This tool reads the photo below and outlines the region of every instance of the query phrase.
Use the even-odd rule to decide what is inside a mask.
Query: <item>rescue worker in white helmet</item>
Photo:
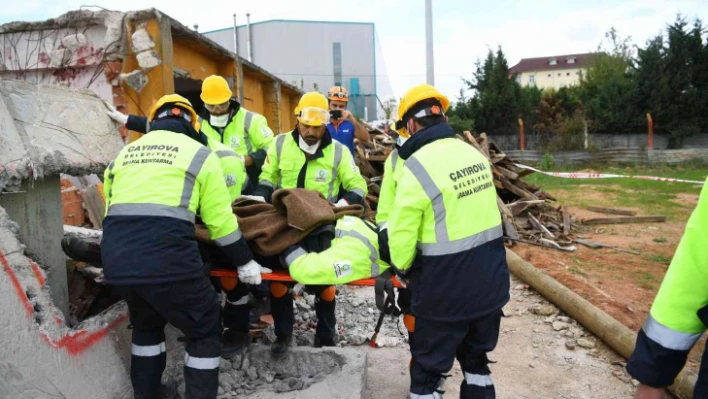
[[[218,157],[206,147],[204,136],[199,134],[197,116],[188,100],[178,95],[169,95],[160,99],[149,113],[153,128],[149,134],[123,148],[106,170],[104,180],[106,215],[103,226],[102,259],[107,284],[113,285],[128,305],[132,327],[131,378],[136,398],[157,398],[166,361],[164,326],[168,323],[181,330],[187,339],[184,373],[186,384],[186,397],[214,399],[217,395],[220,352],[219,332],[220,328],[219,307],[215,292],[206,276],[194,236],[194,224],[197,212],[208,229],[210,236],[229,259],[231,267],[238,269],[241,282],[258,285],[262,267],[254,261],[231,210],[229,193],[224,183]]]
[[[456,356],[464,373],[459,398],[495,398],[495,390],[490,375],[487,354],[495,348],[498,340],[502,308],[509,301],[509,273],[506,260],[501,221],[491,167],[488,160],[472,146],[461,144],[448,124],[445,114],[449,106],[449,99],[432,86],[423,84],[412,88],[403,96],[398,111],[397,130],[411,135],[398,151],[402,163],[394,174],[396,183],[394,203],[388,214],[388,241],[392,264],[400,278],[407,282],[411,295],[411,313],[415,318],[412,327],[415,339],[411,343],[412,357],[410,399],[430,399],[443,398],[439,386],[444,373],[450,370]]]

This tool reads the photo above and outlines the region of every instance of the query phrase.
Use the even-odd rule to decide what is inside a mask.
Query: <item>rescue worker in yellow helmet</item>
[[[329,107],[331,116],[327,125],[328,130],[333,139],[341,143],[347,147],[354,157],[354,138],[357,138],[360,142],[367,143],[371,140],[367,130],[354,116],[347,108],[349,99],[348,91],[342,86],[333,86],[328,92]]]
[[[278,135],[270,147],[260,178],[259,184],[254,192],[254,196],[262,196],[268,203],[275,188],[304,188],[320,192],[331,202],[343,206],[354,204],[363,204],[367,193],[367,184],[358,169],[350,152],[340,143],[333,140],[325,125],[330,118],[327,100],[322,94],[315,92],[304,93],[296,109],[298,124],[291,133]],[[346,192],[341,196],[341,200],[337,201],[341,185]]]
[[[186,396],[192,398],[215,398],[217,394],[220,353],[219,333],[220,329],[219,307],[215,292],[206,276],[194,236],[194,224],[197,212],[206,225],[211,237],[229,259],[231,268],[238,268],[240,281],[252,284],[260,283],[261,266],[254,261],[230,208],[230,197],[225,185],[218,157],[206,147],[204,136],[199,134],[197,116],[187,100],[177,95],[169,95],[160,99],[150,113],[152,131],[139,140],[124,147],[105,172],[104,187],[107,208],[104,223],[102,247],[102,261],[107,284],[113,285],[128,305],[132,329],[131,379],[136,397],[149,398],[157,397],[166,360],[164,327],[168,322],[182,331],[187,338],[184,372],[186,384]]]
[[[637,337],[636,346],[626,366],[628,373],[640,382],[635,399],[664,399],[664,388],[673,384],[677,376],[685,365],[689,353],[704,333],[708,322],[708,250],[708,179],[704,185],[698,203],[687,224],[683,235],[652,306],[648,317]],[[708,363],[706,359],[708,351],[704,350],[703,358],[692,398],[699,399],[708,399]]]
[[[412,327],[415,338],[411,344],[412,356],[410,398],[442,399],[439,383],[444,373],[450,370],[456,356],[464,373],[460,398],[495,398],[495,390],[490,375],[487,354],[497,345],[502,308],[509,300],[509,273],[506,261],[501,221],[491,167],[487,159],[470,145],[461,145],[447,121],[448,98],[432,86],[423,84],[412,88],[403,97],[399,107],[396,127],[402,135],[411,135],[398,151],[402,163],[395,174],[395,206],[390,209],[388,217],[388,238],[392,265],[411,291],[411,312],[415,319]]]
[[[325,126],[330,117],[327,100],[321,93],[310,92],[303,95],[296,109],[298,123],[295,129],[289,133],[278,135],[268,151],[268,155],[261,174],[260,183],[253,196],[260,196],[269,202],[275,188],[303,188],[320,192],[329,201],[337,206],[344,206],[352,204],[363,204],[367,191],[367,185],[348,150],[340,143],[332,139]],[[271,348],[274,355],[281,356],[287,353],[291,344],[294,320],[293,299],[289,287],[281,283],[271,282],[271,309],[275,324],[276,341]],[[333,346],[336,332],[335,301],[335,290],[333,286],[315,286],[307,288],[317,295],[316,310],[318,321],[316,332],[316,346]],[[338,201],[340,185],[346,190]]]
[[[204,80],[200,97],[204,103],[204,107],[198,114],[198,119],[202,132],[212,140],[224,144],[244,158],[249,183],[244,191],[245,194],[250,194],[257,184],[261,169],[266,156],[266,152],[273,139],[273,133],[267,124],[267,120],[261,115],[245,109],[235,100],[231,98],[233,94],[224,78],[217,75],[212,75]],[[131,115],[125,115],[112,108],[108,113],[113,120],[136,132],[146,133],[151,129],[147,118]]]

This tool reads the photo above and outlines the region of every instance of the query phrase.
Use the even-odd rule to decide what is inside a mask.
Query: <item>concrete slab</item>
[[[124,145],[116,126],[108,117],[102,101],[90,90],[74,90],[58,86],[36,85],[22,81],[0,80],[0,190],[17,190],[23,180],[66,173],[77,176],[102,172]]]
[[[317,398],[340,399],[360,399],[365,385],[367,356],[364,352],[349,348],[318,349],[307,347],[301,347],[293,348],[287,359],[275,361],[270,357],[269,347],[261,347],[251,351],[250,358],[258,370],[269,367],[282,375],[298,368],[300,373],[305,372],[301,377],[309,378],[318,376],[318,372],[328,371],[332,373],[325,375],[321,374],[320,381],[314,383],[305,389],[287,392],[261,391],[243,397],[250,399],[308,399]],[[276,382],[271,388],[281,391],[281,385]],[[329,370],[322,370],[326,367],[333,367]],[[287,379],[280,381],[288,383]]]

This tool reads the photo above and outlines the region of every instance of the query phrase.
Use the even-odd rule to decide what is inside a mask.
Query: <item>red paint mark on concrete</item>
[[[0,260],[6,273],[8,273],[10,280],[17,295],[22,303],[28,314],[28,317],[32,318],[31,317],[33,313],[33,308],[22,287],[17,277],[12,269],[9,264],[1,250],[0,253]]]
[[[128,313],[126,312],[117,317],[114,321],[104,327],[92,332],[86,330],[74,331],[70,331],[57,341],[42,332],[38,332],[41,338],[52,347],[59,349],[66,349],[71,356],[75,356],[81,354],[95,345],[128,318]],[[18,298],[27,312],[29,319],[32,319],[34,311],[32,306],[23,289],[14,271],[5,257],[2,251],[0,251],[0,261],[4,270],[8,275]],[[55,318],[55,322],[61,326],[61,319]]]
[[[38,265],[30,259],[26,258],[32,269],[40,285],[40,288],[43,288],[46,282],[44,277]]]

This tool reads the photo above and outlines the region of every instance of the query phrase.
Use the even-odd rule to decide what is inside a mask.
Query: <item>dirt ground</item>
[[[577,244],[574,253],[556,251],[523,244],[515,245],[512,249],[522,257],[633,330],[638,331],[645,321],[657,292],[685,228],[685,220],[673,218],[664,223],[590,226],[586,227],[577,236],[593,241],[639,252],[639,255],[621,252],[611,249],[593,249]],[[689,212],[697,204],[698,194],[678,194],[674,201],[686,207]],[[612,216],[599,214],[570,206],[570,211],[578,219],[585,219]],[[705,344],[704,338],[689,358],[688,368],[696,369]],[[589,193],[590,196],[596,196],[598,201],[602,201],[602,193]],[[621,208],[637,211],[638,215],[647,214],[636,208]]]
[[[571,320],[571,329],[587,334],[586,338],[597,344],[595,349],[585,349],[578,347],[572,350],[566,347],[567,336],[571,331],[554,331],[546,317],[530,313],[529,308],[539,305],[548,305],[547,301],[521,284],[519,280],[512,278],[512,299],[505,309],[507,316],[502,321],[502,331],[497,349],[490,354],[490,359],[498,363],[490,365],[498,399],[627,399],[632,398],[636,388],[624,371],[621,357],[606,347]],[[408,364],[410,359],[409,350],[405,347],[373,349],[362,345],[361,350],[367,351],[368,359],[366,390],[361,398],[368,399],[405,398],[409,390]],[[445,398],[457,398],[462,377],[459,366],[456,362],[445,385]],[[361,295],[374,295],[370,290],[360,289]]]

